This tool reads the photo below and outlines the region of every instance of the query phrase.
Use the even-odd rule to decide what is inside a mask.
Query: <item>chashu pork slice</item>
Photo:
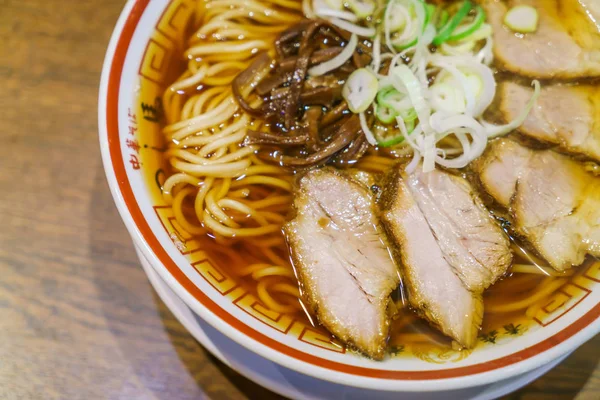
[[[403,282],[407,290],[410,304],[417,312],[444,333],[466,348],[471,348],[477,343],[477,333],[482,321],[483,313],[483,303],[481,293],[469,291],[447,260],[432,229],[407,183],[403,178],[400,170],[396,169],[388,177],[388,182],[380,200],[381,219],[390,239],[395,245],[395,255],[401,263]]]
[[[510,0],[506,1],[492,0],[484,0],[483,5],[493,30],[493,50],[496,60],[500,62],[503,68],[509,71],[533,78],[544,79],[560,78],[565,79],[600,76],[600,34],[592,13],[587,6],[595,2],[590,0]],[[526,34],[516,34],[503,24],[506,11],[517,5],[530,5],[537,9],[539,18],[537,31]]]
[[[600,161],[600,91],[597,86],[585,85],[574,86],[560,85],[543,87],[534,107],[527,117],[524,123],[519,128],[519,132],[533,139],[552,144],[558,145],[561,151],[582,155]],[[533,94],[533,89],[511,82],[505,82],[500,85],[499,91],[500,99],[500,110],[505,120],[512,121],[520,115]]]
[[[301,178],[294,202],[297,216],[284,227],[294,265],[301,283],[304,300],[312,312],[326,328],[340,339],[375,359],[383,358],[389,330],[388,306],[391,292],[399,285],[399,272],[382,237],[382,231],[373,210],[373,199],[366,187],[355,179],[332,168],[324,168],[309,172]]]
[[[548,261],[551,266],[557,270],[562,271],[583,262],[586,254],[600,256],[600,179],[587,172],[584,166],[568,157],[549,150],[531,150],[510,139],[502,139],[494,142],[486,152],[475,164],[483,188],[503,207],[508,210],[512,228],[517,234],[529,242],[538,253]]]
[[[444,257],[468,289],[477,292],[483,291],[505,274],[512,260],[508,236],[495,221],[467,180],[463,178],[438,169],[424,174],[420,168],[411,175],[404,174],[403,178],[410,192],[425,218],[436,239]]]

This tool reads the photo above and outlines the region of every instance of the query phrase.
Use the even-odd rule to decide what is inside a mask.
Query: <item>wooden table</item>
[[[175,319],[153,291],[137,260],[132,244],[115,208],[106,183],[99,153],[97,134],[97,91],[102,62],[109,37],[124,0],[0,0],[0,393],[0,399],[196,399],[278,398],[223,365],[204,350]],[[583,346],[558,367],[508,399],[600,399],[600,335]]]

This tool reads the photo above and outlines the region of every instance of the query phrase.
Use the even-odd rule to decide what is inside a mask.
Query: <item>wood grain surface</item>
[[[219,362],[202,348],[175,319],[153,291],[136,257],[133,246],[113,204],[102,169],[97,136],[97,92],[104,53],[113,27],[124,4],[124,0],[0,0],[0,383],[0,399],[274,399],[278,397],[242,377]],[[600,337],[596,337],[579,349],[554,370],[507,399],[600,399]]]

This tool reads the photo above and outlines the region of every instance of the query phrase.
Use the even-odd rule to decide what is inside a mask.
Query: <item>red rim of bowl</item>
[[[106,56],[100,90],[99,114],[100,138],[105,168],[114,199],[118,206],[122,203],[119,211],[133,237],[142,241],[151,252],[152,257],[164,266],[172,278],[198,302],[231,328],[240,332],[255,341],[279,353],[314,366],[359,377],[401,381],[434,380],[465,377],[511,366],[540,354],[562,343],[587,327],[600,316],[600,304],[596,305],[573,323],[552,336],[521,351],[490,361],[468,366],[426,371],[407,371],[378,369],[349,365],[312,355],[283,344],[250,327],[222,308],[196,286],[181,270],[171,258],[152,231],[144,217],[136,200],[126,172],[119,141],[118,112],[119,106],[118,101],[123,67],[132,37],[150,0],[130,0],[123,12],[114,32]],[[593,336],[595,330],[591,330],[576,341],[582,343]],[[518,368],[518,373],[535,368],[544,362]],[[553,355],[557,357],[576,347],[576,344]],[[215,327],[225,334],[223,326]],[[135,227],[132,232],[128,222],[132,223]],[[116,187],[111,182],[111,177],[116,183]],[[285,367],[294,368],[293,364]],[[425,390],[437,390],[429,388]]]

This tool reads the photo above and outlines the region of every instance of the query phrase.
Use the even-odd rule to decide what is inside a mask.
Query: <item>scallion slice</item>
[[[438,10],[435,17],[434,22],[436,29],[441,29],[447,22],[449,17],[449,13],[446,10],[442,9],[438,9]]]
[[[325,3],[329,6],[334,10],[342,10],[344,6],[344,4],[343,0],[325,0]]]
[[[377,103],[383,106],[394,110],[399,113],[410,107],[411,107],[410,99],[404,94],[400,92],[393,87],[386,87],[378,92],[377,97]]]
[[[447,41],[456,41],[461,40],[467,37],[473,33],[482,26],[485,20],[486,16],[484,10],[480,6],[476,6],[475,9],[476,13],[471,22],[457,27],[452,34],[448,37]]]
[[[436,7],[426,3],[422,0],[414,0],[406,5],[394,2],[390,2],[386,11],[387,17],[384,17],[386,26],[388,33],[397,33],[406,29],[410,29],[409,36],[404,32],[398,37],[394,38],[390,38],[390,44],[397,50],[403,50],[415,46],[419,40],[419,36],[424,32],[427,26],[433,17]],[[417,18],[417,13],[414,6],[422,7],[424,18],[422,26],[417,26],[414,22]],[[408,18],[416,18],[410,23],[405,20]]]
[[[393,136],[389,137],[380,138],[376,137],[378,147],[386,148],[394,146],[403,142],[404,138],[402,132],[397,132],[397,134]],[[415,123],[413,119],[413,121],[409,121],[405,124],[408,134],[412,133],[415,127]]]
[[[414,37],[412,40],[408,41],[400,41],[396,39],[392,39],[392,44],[396,50],[404,50],[411,47],[415,46],[417,42],[417,37]]]
[[[466,0],[460,7],[456,14],[452,16],[448,22],[443,26],[433,40],[434,45],[438,46],[448,40],[448,38],[452,35],[454,31],[460,24],[463,20],[469,13],[473,7],[472,1]]]
[[[359,19],[363,19],[369,16],[373,13],[375,9],[375,5],[374,1],[370,0],[347,0],[350,8]]]
[[[525,5],[520,5],[512,8],[507,12],[504,18],[504,24],[514,31],[520,33],[532,33],[537,30],[538,20],[538,12],[534,7]]]
[[[377,143],[378,147],[387,148],[401,143],[405,140],[404,139],[403,135],[401,133],[389,139],[381,140],[377,140]]]
[[[423,26],[423,30],[424,32],[425,28],[429,23],[432,19],[436,10],[436,9],[435,5],[423,3],[425,4],[425,9],[426,13],[425,20]]]
[[[391,124],[399,114],[393,109],[385,106],[374,103],[374,111],[376,116],[378,120],[385,124]]]
[[[348,104],[349,109],[354,113],[362,113],[369,107],[377,95],[378,87],[378,81],[376,76],[368,68],[361,68],[354,71],[348,78],[342,90],[342,95]]]
[[[400,114],[399,114],[406,123],[415,122],[418,116],[414,108],[409,108],[411,109],[401,111]]]

